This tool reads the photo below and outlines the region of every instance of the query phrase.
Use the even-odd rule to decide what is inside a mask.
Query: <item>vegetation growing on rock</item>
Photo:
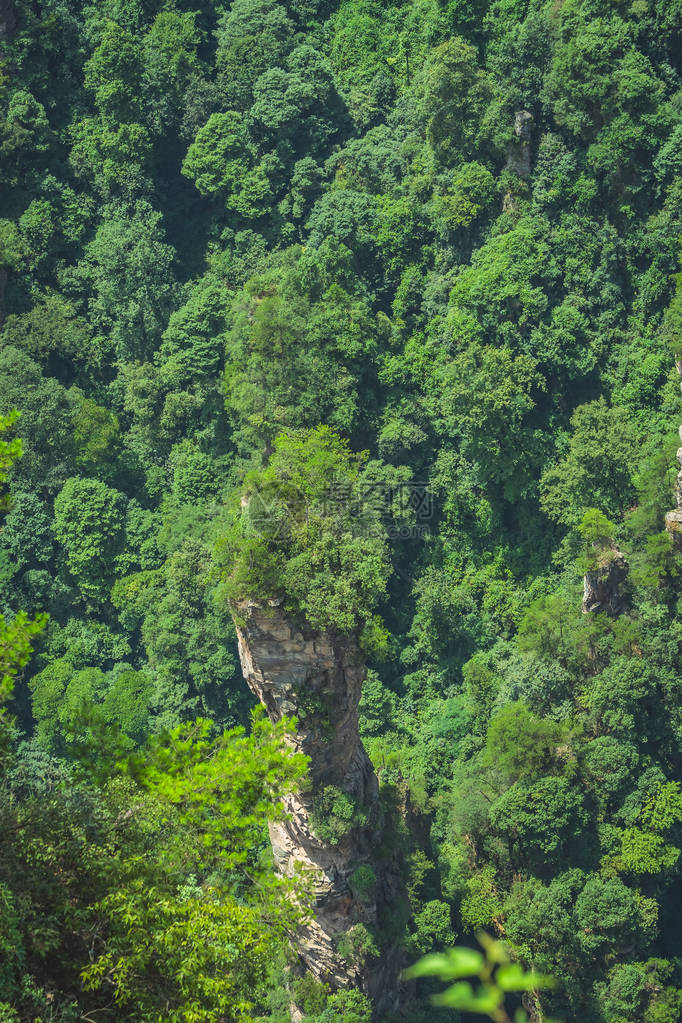
[[[218,560],[225,565],[226,594],[234,601],[283,599],[286,608],[306,620],[314,628],[349,632],[373,625],[373,612],[385,593],[391,567],[383,518],[385,494],[377,485],[392,475],[379,463],[368,463],[366,455],[353,455],[345,441],[325,426],[305,433],[277,436],[266,466],[246,473],[237,520],[217,546]]]

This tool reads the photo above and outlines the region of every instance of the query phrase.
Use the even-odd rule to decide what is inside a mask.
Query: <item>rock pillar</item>
[[[400,900],[400,885],[389,863],[378,854],[384,824],[375,775],[358,733],[358,705],[366,669],[355,637],[315,631],[293,621],[275,601],[264,605],[243,601],[234,608],[241,663],[246,682],[274,722],[285,716],[296,716],[299,725],[291,744],[309,757],[309,788],[284,800],[288,819],[270,825],[270,836],[277,869],[285,876],[301,869],[310,876],[315,897],[314,919],[298,934],[297,947],[303,963],[314,976],[334,988],[357,987],[371,997],[379,1013],[393,1012],[397,1005],[398,950],[383,943],[377,924],[393,899]],[[341,797],[348,824],[331,834],[334,795]],[[379,954],[367,954],[367,939],[378,943]],[[364,951],[354,948],[354,940],[365,945]]]
[[[588,613],[604,612],[612,616],[618,615],[623,609],[624,602],[621,588],[627,577],[629,566],[623,554],[614,546],[601,551],[594,568],[585,573],[584,579],[583,612]]]
[[[529,178],[531,171],[531,150],[533,117],[530,112],[524,110],[515,112],[514,129],[514,137],[508,148],[506,169],[512,171],[522,178]]]

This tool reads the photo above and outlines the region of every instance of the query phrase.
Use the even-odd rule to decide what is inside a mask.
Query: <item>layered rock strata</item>
[[[245,601],[234,608],[241,663],[245,680],[273,721],[294,715],[299,723],[291,745],[309,757],[309,788],[284,800],[288,818],[270,825],[270,836],[277,869],[285,876],[301,870],[309,874],[315,897],[314,919],[301,929],[297,943],[301,959],[312,974],[335,989],[354,986],[368,994],[381,1014],[397,1008],[397,950],[383,948],[381,956],[365,959],[348,956],[348,941],[357,925],[376,926],[379,909],[396,897],[395,882],[388,867],[379,865],[376,853],[384,824],[378,796],[377,780],[358,733],[358,705],[366,670],[355,638],[314,631],[292,620],[275,601],[265,605]],[[343,794],[357,811],[353,826],[333,842],[318,836],[320,798],[331,789]],[[371,867],[376,880],[369,890],[356,891],[352,876],[363,865]]]

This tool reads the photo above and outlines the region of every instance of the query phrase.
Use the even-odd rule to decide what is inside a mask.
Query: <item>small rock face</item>
[[[524,110],[516,112],[514,130],[516,138],[525,143],[529,143],[531,139],[531,132],[533,120],[533,115],[529,112]]]
[[[582,606],[585,613],[591,613],[604,612],[613,616],[619,614],[623,609],[624,601],[621,588],[627,577],[629,565],[621,552],[614,548],[609,552],[604,564],[585,574],[584,579],[584,593]]]
[[[531,148],[533,117],[530,112],[524,110],[516,112],[514,126],[514,138],[508,148],[506,168],[517,174],[520,178],[528,178],[531,172]]]
[[[273,601],[267,606],[244,601],[234,608],[242,670],[247,683],[274,722],[286,715],[298,718],[297,732],[291,741],[295,749],[308,755],[310,786],[305,792],[286,797],[284,803],[288,818],[270,825],[270,837],[277,869],[290,877],[296,868],[312,876],[316,917],[301,930],[297,944],[303,962],[314,976],[336,989],[351,986],[368,993],[380,1013],[392,1012],[397,1007],[397,954],[394,949],[363,963],[347,961],[339,952],[338,943],[356,924],[375,925],[378,902],[392,899],[395,880],[372,859],[383,830],[377,780],[358,733],[358,705],[366,670],[355,638],[309,630],[295,622]],[[335,845],[316,836],[311,818],[316,800],[329,785],[344,793],[362,813],[362,823],[343,835]],[[376,893],[361,897],[352,890],[350,876],[362,864],[371,864],[376,876]]]
[[[666,529],[672,537],[673,541],[677,547],[682,546],[682,507],[666,513],[665,522]]]

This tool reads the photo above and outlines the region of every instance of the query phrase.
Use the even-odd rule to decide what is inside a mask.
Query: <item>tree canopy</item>
[[[682,664],[680,553],[664,524],[675,505],[682,345],[682,6],[678,0],[389,0],[164,0],[14,0],[0,3],[0,668],[4,712],[0,724],[0,1018],[74,1020],[217,1019],[288,1023],[293,1000],[307,1022],[369,1020],[368,997],[291,970],[289,930],[307,909],[306,885],[277,883],[266,836],[281,794],[304,782],[286,734],[264,724],[241,677],[234,621],[244,600],[274,601],[302,627],[359,638],[369,669],[360,704],[360,731],[380,784],[381,813],[393,829],[380,854],[398,870],[408,902],[355,935],[338,954],[371,959],[380,936],[402,926],[405,964],[483,930],[508,942],[513,978],[534,970],[557,978],[533,996],[534,1016],[605,1023],[678,1023],[682,994],[680,957]],[[434,981],[423,974],[405,1011],[413,1023],[447,1023],[454,1009],[429,1003]],[[325,798],[331,839],[359,818],[348,795],[332,787]],[[372,877],[360,871],[353,892],[372,892]]]

